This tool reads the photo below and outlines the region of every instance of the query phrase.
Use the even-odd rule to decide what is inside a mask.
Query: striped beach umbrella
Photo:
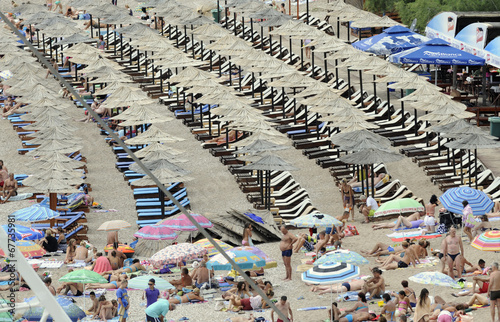
[[[444,274],[440,272],[435,271],[433,272],[422,272],[410,277],[409,276],[409,280],[420,284],[424,284],[437,286],[452,287],[459,287],[456,281],[448,275]]]
[[[208,239],[204,238],[194,243],[196,245],[198,245],[206,249],[209,257],[212,257],[220,253]],[[234,247],[218,239],[214,239],[219,246],[225,251],[230,249]]]
[[[186,231],[194,231],[198,230],[196,226],[188,219],[186,215],[183,214],[178,217],[174,219],[169,219],[161,221],[157,224],[163,225],[173,230]],[[210,228],[214,225],[205,217],[199,214],[191,214],[194,218],[200,225],[201,227],[206,228]]]
[[[240,250],[230,250],[226,252],[231,259],[242,269],[251,269],[255,267],[265,267],[266,263],[265,259],[252,253],[252,252]],[[206,265],[208,269],[221,270],[232,270],[232,265],[221,255],[223,254],[218,254],[208,261]]]
[[[172,245],[165,248],[154,254],[151,258],[151,263],[156,267],[160,267],[165,264],[176,264],[183,261],[193,260],[201,257],[207,253],[207,250],[201,246],[188,243],[179,243],[181,244]]]
[[[344,250],[338,250],[331,252],[327,253],[314,262],[314,265],[320,265],[324,263],[330,262],[337,263],[345,263],[354,265],[359,266],[359,265],[368,264],[369,262],[368,260],[358,253],[352,251]]]
[[[152,240],[175,240],[178,236],[175,231],[163,225],[148,225],[143,227],[138,231],[133,236],[143,239]]]
[[[35,240],[43,238],[44,235],[42,231],[36,230],[36,229],[20,225],[14,225],[14,227],[9,227],[9,225],[2,225],[2,227],[10,236],[10,234],[14,234],[14,240]]]
[[[302,274],[302,280],[307,283],[314,284],[330,284],[341,283],[352,279],[358,276],[360,272],[357,266],[345,263],[325,262],[327,263],[320,264],[313,267]]]
[[[476,237],[471,244],[474,248],[484,251],[500,251],[500,231],[496,230],[491,230],[493,231],[487,231]]]
[[[19,240],[14,243],[21,252],[25,258],[37,258],[41,257],[46,254],[46,251],[39,245],[31,241],[23,240]],[[4,250],[0,249],[0,256],[5,257],[9,257],[9,252],[5,253]]]
[[[459,187],[455,188],[452,188],[446,191],[439,199],[445,208],[449,211],[458,214],[462,214],[463,207],[462,203],[464,200],[467,201],[472,209],[474,216],[478,216],[483,215],[491,211],[494,205],[493,201],[482,191],[478,190],[468,187]]]
[[[264,269],[273,268],[273,267],[277,267],[277,262],[271,258],[263,251],[257,247],[253,246],[242,246],[240,247],[236,247],[231,250],[233,251],[240,250],[250,252],[262,258],[266,261],[266,266],[265,264]]]
[[[32,222],[48,220],[60,216],[60,213],[52,210],[50,208],[37,204],[26,208],[18,210],[11,214],[11,218],[13,215],[17,221],[28,222]]]
[[[307,215],[299,217],[290,221],[291,225],[301,228],[312,228],[316,227],[319,228],[323,228],[335,226],[341,226],[342,222],[329,215],[316,212],[317,213],[311,213]]]
[[[401,199],[397,199],[383,203],[377,210],[374,214],[375,217],[405,213],[415,212],[420,211],[424,211],[425,209],[423,205],[417,201],[413,199],[409,198],[403,198]]]

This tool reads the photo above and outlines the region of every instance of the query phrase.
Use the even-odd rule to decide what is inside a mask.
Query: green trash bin
[[[219,19],[221,15],[221,11],[223,10],[212,9],[211,11],[213,18],[215,22],[219,23]]]
[[[488,119],[490,123],[490,135],[500,138],[500,117],[491,117]]]

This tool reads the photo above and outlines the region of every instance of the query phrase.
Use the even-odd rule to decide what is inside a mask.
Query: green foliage
[[[365,10],[378,13],[397,11],[403,23],[409,26],[416,17],[417,19],[417,29],[422,32],[429,21],[437,14],[444,11],[500,11],[500,0],[469,0],[465,1],[461,0],[365,0]]]

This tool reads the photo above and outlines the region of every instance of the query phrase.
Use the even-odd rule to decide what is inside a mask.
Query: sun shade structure
[[[255,267],[263,267],[267,265],[265,259],[251,252],[243,250],[235,250],[233,249],[226,252],[235,262],[241,269],[251,269]],[[221,270],[231,270],[232,266],[220,253],[211,258],[206,264],[208,269]]]
[[[187,217],[187,216],[183,214],[178,217],[174,219],[167,219],[159,222],[158,224],[162,225],[173,230],[186,231],[194,231],[198,230]],[[207,218],[199,214],[191,214],[196,221],[204,228],[210,228],[214,225]]]
[[[97,230],[100,231],[118,231],[127,228],[131,227],[131,224],[123,220],[110,220],[112,221],[107,221],[102,224],[101,225]]]
[[[422,272],[410,277],[409,276],[409,280],[420,284],[424,284],[444,287],[448,287],[459,288],[459,286],[455,280],[449,276],[440,272]]]
[[[414,199],[408,198],[403,198],[401,199],[397,199],[386,202],[381,205],[374,214],[375,217],[380,216],[392,215],[397,214],[419,212],[424,211],[425,207],[420,203]]]
[[[204,238],[193,243],[196,245],[198,245],[206,249],[207,249],[208,255],[210,257],[212,257],[220,253],[217,251],[213,245],[208,239]],[[224,250],[226,251],[234,247],[218,239],[215,239],[216,243]]]
[[[171,284],[162,278],[158,278],[158,276],[148,275],[142,275],[144,276],[139,276],[129,280],[128,287],[130,289],[134,289],[143,290],[148,288],[149,286],[148,284],[150,279],[154,279],[155,281],[155,287],[159,290],[164,290],[175,289],[175,287]]]
[[[36,240],[40,239],[44,237],[44,233],[42,231],[32,228],[16,224],[14,228],[14,236],[13,240]],[[10,229],[8,224],[2,226],[2,228],[8,233],[11,228]]]
[[[15,217],[16,221],[31,222],[43,221],[58,217],[60,213],[52,210],[39,204],[35,204],[35,205],[25,208],[16,211],[11,214],[11,216]]]
[[[19,240],[15,242],[16,246],[26,259],[27,258],[39,258],[46,254],[46,251],[39,245],[31,241],[25,240]],[[11,251],[7,250],[7,254],[4,250],[0,249],[0,256],[5,257],[7,257],[7,255]]]
[[[473,247],[479,250],[484,251],[500,251],[500,231],[496,230],[490,230],[492,231],[487,231],[476,237],[471,244]]]
[[[449,211],[456,214],[462,214],[463,208],[462,202],[467,201],[472,209],[474,216],[478,216],[483,215],[491,211],[494,205],[493,201],[482,191],[478,190],[468,187],[458,187],[456,188],[452,188],[447,190],[439,199],[445,208]]]
[[[329,284],[341,283],[352,279],[359,276],[359,267],[350,264],[344,263],[327,262],[322,264],[315,266],[303,273],[301,277],[304,282],[312,284],[326,285]]]
[[[169,246],[154,254],[151,258],[151,262],[154,266],[158,268],[166,264],[176,264],[183,261],[187,261],[192,260],[203,257],[203,255],[207,254],[207,250],[201,246],[188,243],[179,243],[181,244],[173,245]]]
[[[340,159],[342,162],[350,164],[371,164],[383,162],[388,162],[386,163],[395,162],[400,160],[404,157],[389,150],[377,149],[366,149],[341,157]]]
[[[341,226],[342,222],[331,216],[317,212],[313,212],[303,216],[301,216],[290,221],[290,225],[292,225],[301,228],[325,228],[335,226]]]
[[[148,225],[143,227],[133,235],[141,239],[152,240],[173,240],[177,238],[177,235],[175,231],[164,225]]]
[[[369,261],[358,253],[352,251],[344,250],[337,250],[332,252],[329,252],[322,256],[314,262],[315,266],[330,262],[333,263],[344,263],[358,266],[370,263]]]

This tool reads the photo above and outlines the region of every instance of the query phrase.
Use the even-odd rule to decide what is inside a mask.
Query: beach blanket
[[[41,268],[50,269],[57,269],[61,267],[65,263],[62,261],[56,261],[48,260],[44,260],[43,263],[41,263],[39,267]]]
[[[328,308],[325,306],[318,306],[316,307],[312,307],[300,308],[296,310],[299,311],[306,311],[319,310],[323,310]]]
[[[34,195],[31,193],[22,193],[15,196],[10,197],[8,201],[19,201],[27,199],[32,197]],[[2,195],[1,199],[4,200],[4,198]]]

